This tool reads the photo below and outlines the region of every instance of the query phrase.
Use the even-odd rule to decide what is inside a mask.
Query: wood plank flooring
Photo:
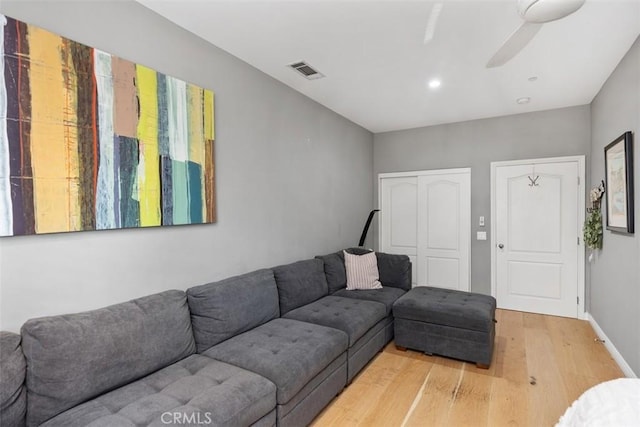
[[[496,339],[493,360],[489,370],[479,369],[473,364],[412,351],[400,352],[391,342],[314,421],[313,427],[338,426],[492,426],[553,426],[571,403],[590,387],[604,381],[625,376],[602,344],[595,340],[596,335],[587,321],[497,309]]]

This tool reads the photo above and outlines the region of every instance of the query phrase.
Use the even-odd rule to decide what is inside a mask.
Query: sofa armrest
[[[0,333],[0,383],[3,385],[0,388],[0,425],[20,427],[24,426],[26,422],[26,390],[24,385],[26,373],[26,362],[22,351],[20,335],[4,331]]]

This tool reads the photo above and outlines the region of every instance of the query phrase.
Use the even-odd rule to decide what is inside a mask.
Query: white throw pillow
[[[347,290],[381,289],[382,287],[379,277],[377,262],[377,258],[375,252],[371,252],[363,255],[356,255],[343,251],[345,260],[345,265],[347,281]]]

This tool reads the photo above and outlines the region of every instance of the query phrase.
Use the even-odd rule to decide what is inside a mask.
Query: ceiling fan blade
[[[506,63],[519,53],[531,40],[535,36],[542,26],[544,24],[524,22],[504,43],[489,61],[486,66],[488,68],[492,68],[500,66]]]
[[[433,5],[427,21],[425,32],[424,43],[426,45],[433,39],[439,17],[444,5],[441,1]]]

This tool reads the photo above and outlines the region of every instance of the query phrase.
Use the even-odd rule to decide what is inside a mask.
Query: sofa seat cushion
[[[220,426],[235,426],[252,424],[273,411],[276,405],[276,387],[272,382],[252,372],[200,355],[193,355],[132,383],[112,391],[60,414],[42,425],[47,427],[60,426],[69,427],[90,425],[94,426],[160,426],[170,424],[190,425],[205,424]]]
[[[410,320],[474,331],[487,332],[494,330],[494,321],[493,317],[496,307],[496,301],[493,297],[481,294],[424,286],[420,286],[412,289],[394,303],[393,312],[395,318]]]
[[[277,387],[277,404],[285,404],[292,398],[313,378],[347,350],[348,337],[344,332],[334,329],[290,319],[279,318],[229,339],[206,350],[203,355],[250,370],[272,381]]]
[[[400,297],[405,294],[405,291],[401,289],[392,287],[383,287],[382,289],[366,290],[348,290],[344,289],[337,291],[332,295],[335,296],[351,298],[378,302],[384,304],[386,308],[386,315],[389,316],[392,310],[393,304]]]
[[[386,309],[384,305],[377,302],[361,300],[336,296],[327,296],[317,301],[294,310],[287,313],[284,317],[289,319],[293,319],[338,329],[348,334],[350,347],[378,322],[386,317]]]

